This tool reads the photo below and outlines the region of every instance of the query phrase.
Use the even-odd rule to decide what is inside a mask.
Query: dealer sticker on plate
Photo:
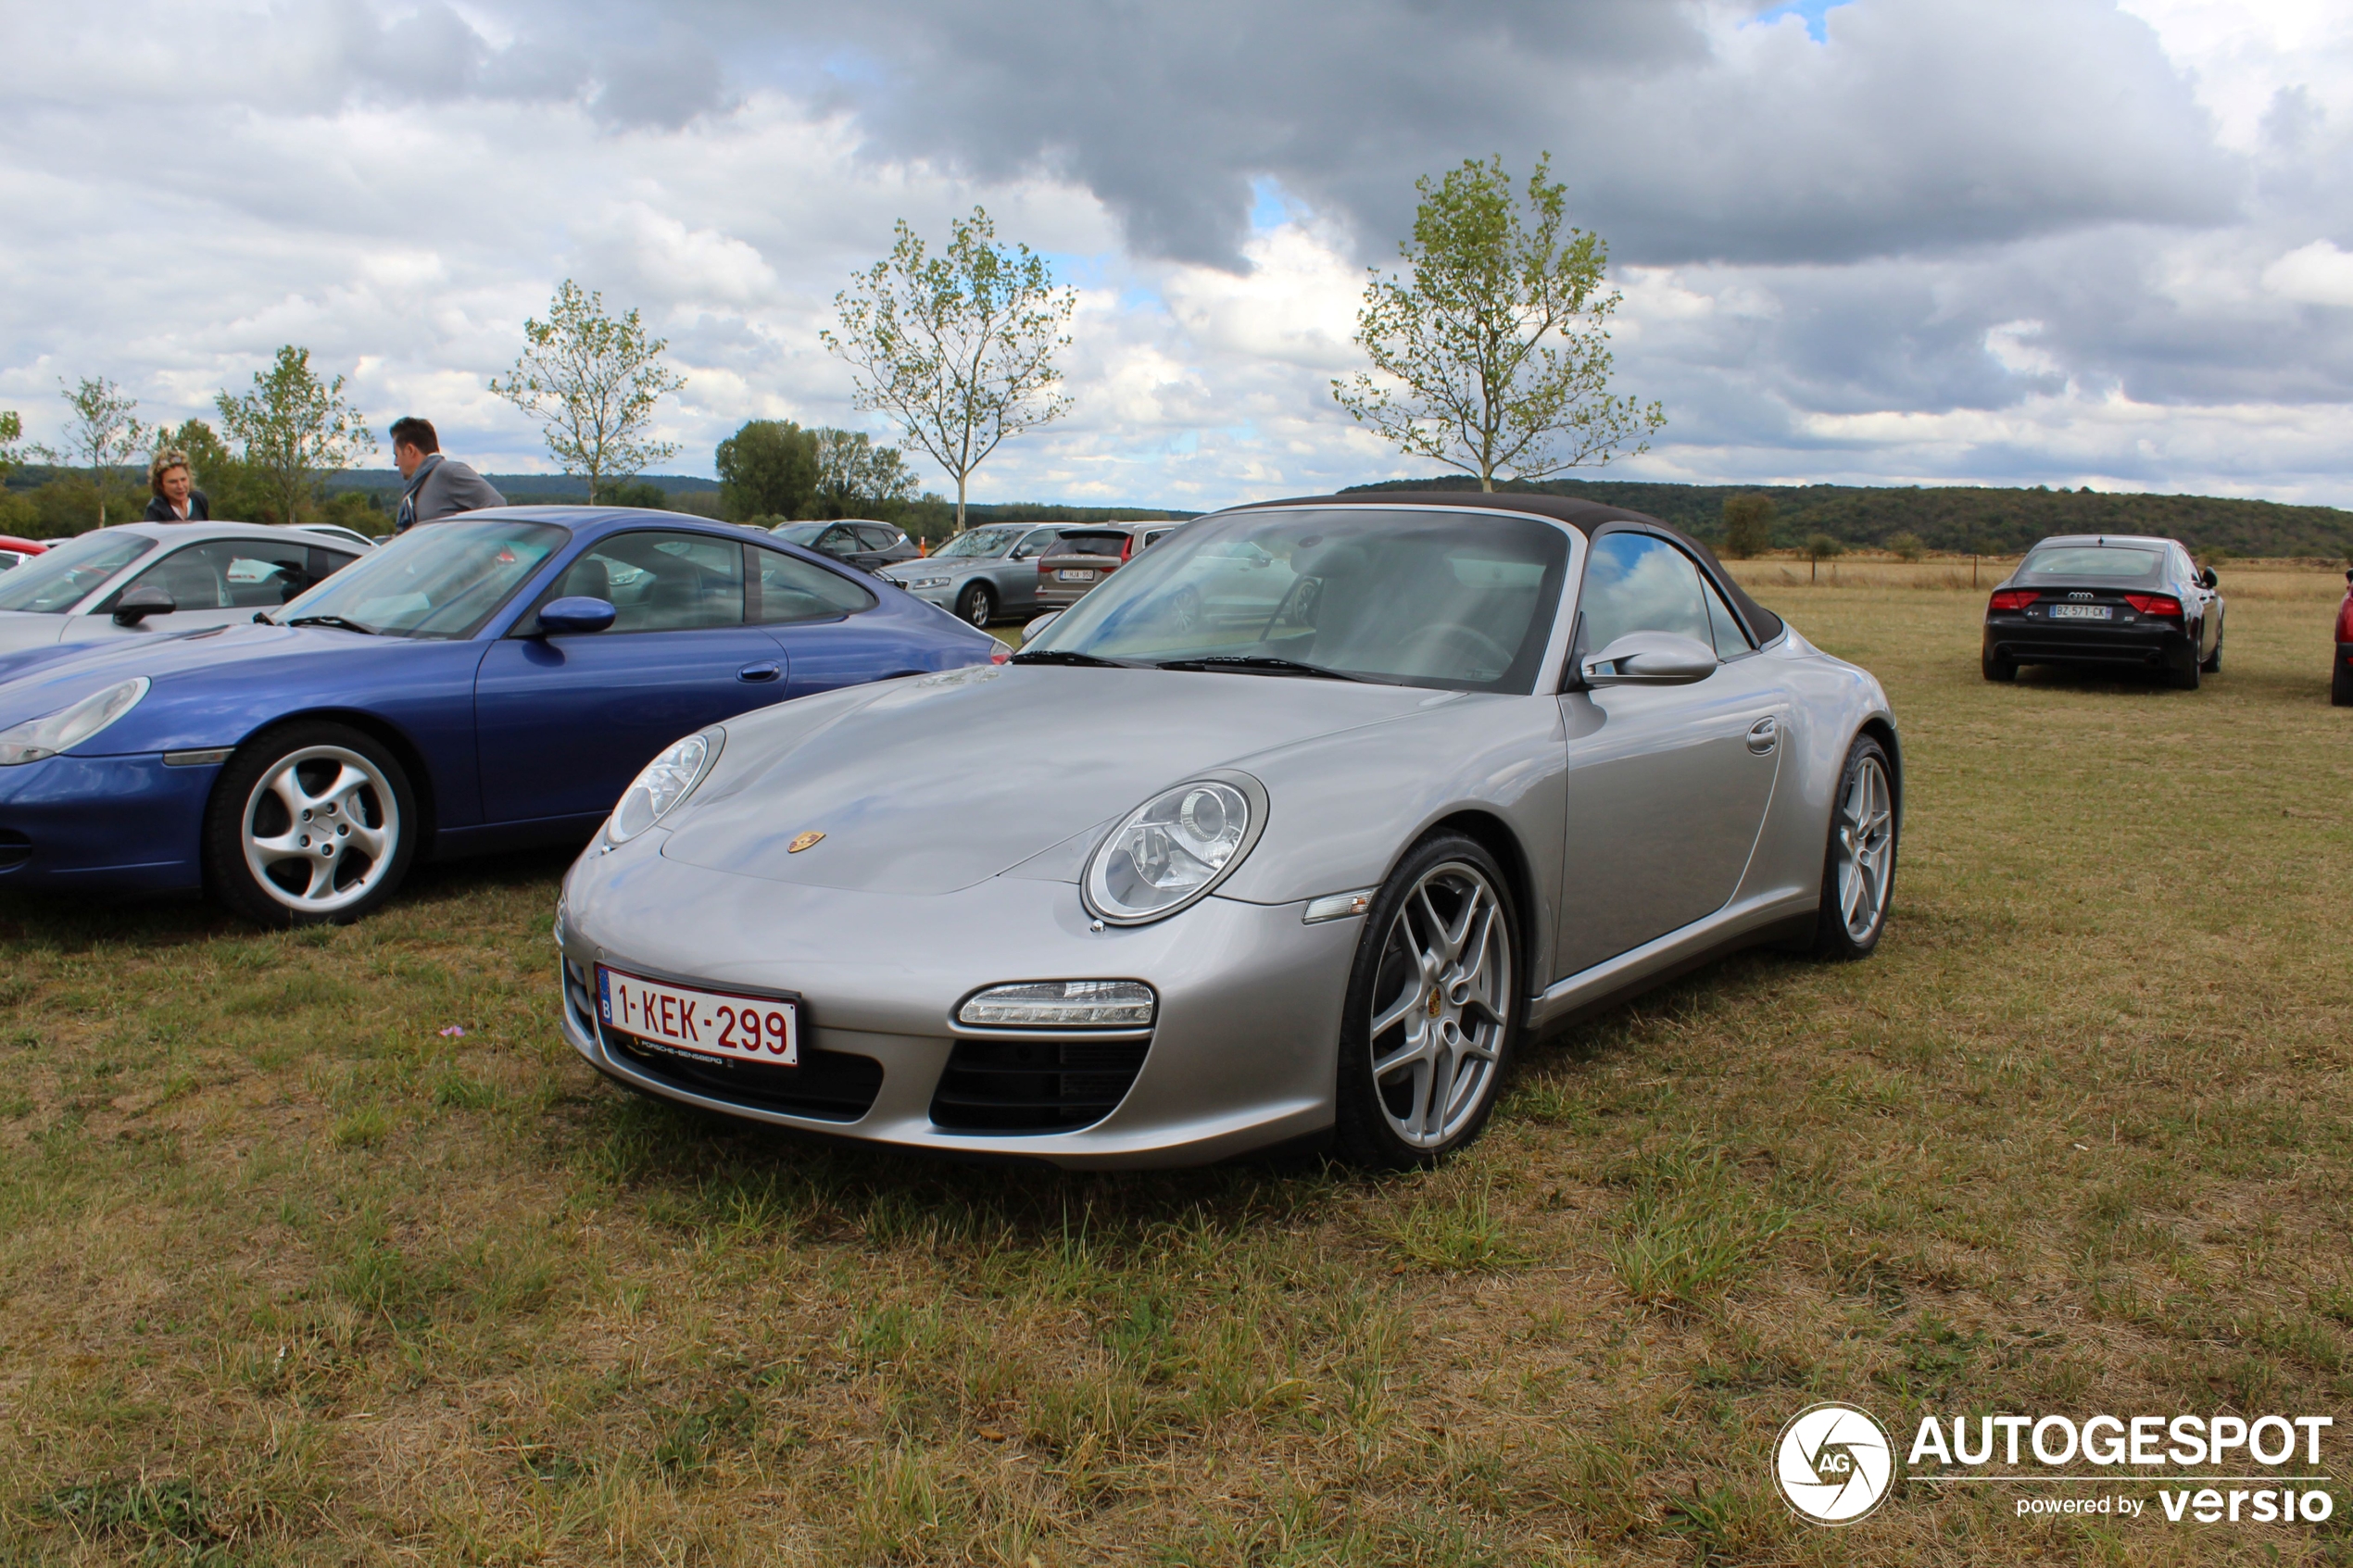
[[[703,990],[648,980],[599,965],[597,970],[600,1018],[608,1027],[674,1048],[724,1060],[755,1060],[784,1066],[798,1066],[798,1006],[789,1000]]]

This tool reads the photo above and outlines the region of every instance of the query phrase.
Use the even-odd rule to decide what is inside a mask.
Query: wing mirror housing
[[[176,613],[176,601],[170,594],[159,587],[144,586],[132,589],[120,596],[112,611],[112,620],[119,625],[126,627],[137,626],[148,616]]]
[[[537,617],[538,632],[543,634],[593,633],[605,631],[612,625],[617,616],[616,607],[610,601],[593,596],[577,596],[559,598],[542,607]]]
[[[1022,630],[1022,644],[1026,646],[1051,624],[1063,612],[1059,610],[1053,610],[1036,618],[1025,624]]]
[[[2214,568],[2207,567],[2200,572],[2200,582],[2202,586],[2209,590],[2219,587],[2219,579]]]
[[[1666,686],[1693,684],[1714,674],[1719,664],[1714,648],[1692,638],[1662,632],[1633,632],[1618,638],[1596,655],[1583,660],[1579,672],[1588,688],[1636,685]]]

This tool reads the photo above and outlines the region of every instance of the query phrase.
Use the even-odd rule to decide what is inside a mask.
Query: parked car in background
[[[296,525],[305,532],[317,533],[361,548],[372,548],[381,540],[340,524],[325,522],[309,522]]]
[[[2339,608],[2334,632],[2335,649],[2331,691],[2333,706],[2353,707],[2353,569],[2348,569],[2347,575],[2347,586],[2346,597]]]
[[[552,507],[489,509],[411,530],[270,614],[182,636],[119,637],[0,670],[0,884],[78,893],[206,890],[240,915],[276,925],[358,919],[390,897],[414,859],[581,839],[604,819],[631,778],[682,733],[788,698],[907,673],[941,671],[1006,657],[1002,644],[863,573],[749,529],[651,510]],[[125,528],[74,540],[93,572],[120,549],[166,547]]]
[[[2218,672],[2221,664],[2225,606],[2214,571],[2198,569],[2180,541],[2148,536],[2071,535],[2045,538],[1991,595],[1984,621],[1981,667],[1987,681],[2011,682],[2022,664],[2051,664],[2153,671],[2180,689],[2196,690],[2202,673]]]
[[[1779,940],[1838,960],[1871,953],[1885,926],[1896,869],[1903,779],[1888,698],[1869,672],[1821,652],[1746,596],[1697,541],[1640,513],[1553,496],[1448,492],[1316,498],[1225,511],[1139,555],[1000,668],[964,670],[761,711],[686,737],[628,789],[601,839],[571,868],[557,911],[561,1033],[596,1069],[637,1090],[748,1120],[960,1154],[1100,1166],[1186,1165],[1323,1135],[1366,1165],[1430,1164],[1479,1134],[1522,1036],[1742,945]],[[1211,637],[1182,626],[1170,600],[1205,552],[1266,560],[1280,613]]]
[[[275,609],[371,550],[307,529],[251,524],[139,522],[98,529],[59,541],[0,578],[0,655],[62,645],[147,638],[250,621],[257,610]]]
[[[824,522],[801,522],[778,525],[771,532],[786,542],[817,551],[867,571],[876,571],[885,566],[918,558],[920,550],[901,530],[887,522],[853,519]]]
[[[44,542],[13,536],[0,535],[0,571],[10,571],[29,558],[43,553],[49,547]]]
[[[880,574],[926,601],[948,608],[961,619],[980,628],[1004,618],[1025,619],[1036,612],[1038,582],[1038,560],[1060,539],[1064,526],[1009,522],[974,527],[953,537],[927,558],[886,568]]]
[[[1041,609],[1064,608],[1091,590],[1138,553],[1184,525],[1176,521],[1065,527],[1055,548],[1038,561],[1035,604]]]

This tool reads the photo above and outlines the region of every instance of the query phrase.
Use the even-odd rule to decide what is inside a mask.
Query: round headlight
[[[1096,850],[1088,864],[1084,883],[1087,905],[1106,922],[1138,924],[1171,914],[1203,897],[1237,865],[1254,841],[1264,819],[1264,796],[1253,782],[1238,776],[1193,781],[1161,793],[1126,818]]]
[[[724,730],[716,726],[676,742],[644,768],[620,797],[605,828],[608,842],[618,846],[646,831],[686,798],[713,763],[724,741]]]

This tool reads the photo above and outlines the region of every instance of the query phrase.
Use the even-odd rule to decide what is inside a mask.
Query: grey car
[[[1001,619],[1025,619],[1037,612],[1039,558],[1061,538],[1065,527],[1027,523],[975,526],[954,537],[927,558],[883,569],[879,574],[921,598],[950,609],[966,621],[984,628]]]
[[[1441,494],[1311,498],[1214,513],[1133,561],[1000,665],[887,682],[759,711],[694,734],[650,767],[567,877],[557,916],[563,1036],[598,1071],[641,1092],[751,1120],[896,1145],[1089,1166],[1181,1165],[1311,1138],[1374,1166],[1429,1164],[1478,1134],[1520,1037],[1737,947],[1779,940],[1834,960],[1869,955],[1884,932],[1895,871],[1902,778],[1894,718],[1870,673],[1822,652],[1738,589],[1701,544],[1640,513],[1553,497]],[[1202,559],[1251,559],[1266,558],[1232,621],[1178,609]]]
[[[249,621],[257,611],[276,608],[359,557],[368,548],[324,533],[257,524],[142,522],[102,528],[62,541],[0,578],[0,655],[64,645],[192,631]]]

